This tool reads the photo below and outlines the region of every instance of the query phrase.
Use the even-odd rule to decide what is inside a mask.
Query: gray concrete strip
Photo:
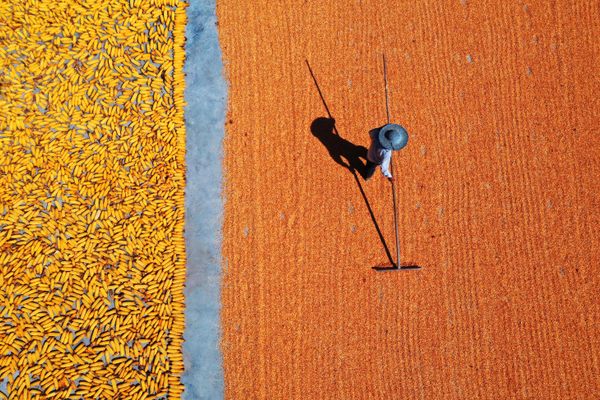
[[[185,237],[187,250],[186,307],[186,325],[183,350],[186,371],[182,379],[185,386],[184,399],[222,399],[224,390],[222,356],[220,349],[220,327],[221,233],[223,206],[221,195],[222,171],[222,144],[226,111],[227,86],[223,76],[223,66],[216,25],[216,5],[214,0],[191,0],[187,12],[188,16],[185,71],[186,75],[185,99],[187,103],[185,111],[187,138],[186,150],[187,180],[185,201],[186,209]]]

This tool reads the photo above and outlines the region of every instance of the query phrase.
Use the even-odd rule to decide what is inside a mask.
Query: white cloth
[[[371,144],[368,150],[367,159],[372,162],[381,166],[381,171],[384,176],[388,178],[392,178],[392,175],[390,171],[390,165],[392,154],[392,150],[383,148],[380,143],[378,137],[379,132],[380,128],[377,128],[370,131],[369,134],[371,138]]]

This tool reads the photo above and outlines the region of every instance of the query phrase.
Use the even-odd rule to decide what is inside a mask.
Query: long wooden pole
[[[396,241],[397,259],[396,268],[400,268],[400,247],[398,229],[397,203],[396,199],[395,180],[395,176],[393,166],[393,160],[390,160],[390,166],[392,177],[392,187],[393,199],[394,213],[395,235]],[[384,81],[385,85],[385,95],[386,103],[387,123],[390,124],[389,99],[388,92],[387,71],[386,61],[385,54],[383,54]]]

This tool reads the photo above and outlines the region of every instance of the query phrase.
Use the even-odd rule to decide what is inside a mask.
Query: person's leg
[[[367,159],[365,169],[365,173],[364,177],[366,181],[367,180],[372,177],[376,169],[377,165],[378,164],[374,163]]]

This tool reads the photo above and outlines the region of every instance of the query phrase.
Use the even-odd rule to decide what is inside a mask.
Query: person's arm
[[[392,155],[392,151],[390,150],[386,150],[383,155],[383,160],[381,164],[381,169],[382,173],[386,178],[391,179],[392,179],[392,175],[390,169],[390,164]]]

